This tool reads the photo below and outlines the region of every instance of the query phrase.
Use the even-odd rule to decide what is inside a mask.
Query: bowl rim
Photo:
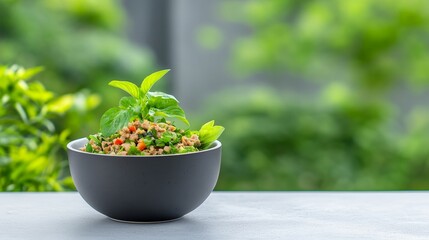
[[[85,140],[87,141],[89,140],[85,137],[77,139],[70,141],[67,145],[67,150],[75,152],[79,154],[84,154],[91,155],[108,157],[127,158],[156,158],[180,156],[184,156],[193,154],[197,154],[212,151],[221,148],[222,144],[219,140],[215,140],[208,149],[206,149],[194,152],[180,153],[171,154],[157,155],[114,155],[95,153],[91,153],[79,150],[71,146],[73,145],[77,142]]]

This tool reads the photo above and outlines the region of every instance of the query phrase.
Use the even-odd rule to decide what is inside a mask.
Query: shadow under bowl
[[[220,141],[215,141],[209,149],[191,153],[149,156],[129,156],[107,155],[84,152],[79,149],[87,143],[87,138],[82,138],[70,142],[67,146],[71,175],[78,191],[84,200],[97,211],[115,220],[130,222],[159,222],[177,219],[192,211],[203,203],[214,189],[219,175],[221,160],[221,145]]]

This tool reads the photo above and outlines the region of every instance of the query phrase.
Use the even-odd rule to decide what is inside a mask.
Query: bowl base
[[[123,223],[136,224],[151,224],[164,223],[176,221],[182,218],[184,216],[176,218],[166,220],[156,221],[130,221],[117,219],[109,217],[108,218],[114,221]]]

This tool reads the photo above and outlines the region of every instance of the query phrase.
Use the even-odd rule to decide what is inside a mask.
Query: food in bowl
[[[177,154],[150,155],[146,156],[136,155],[120,155],[96,154],[78,150],[89,141],[85,137],[71,142],[67,145],[71,176],[80,195],[92,208],[114,220],[129,222],[162,222],[177,219],[191,212],[198,207],[208,198],[215,186],[219,175],[221,162],[221,143],[217,141],[213,142],[209,148],[200,151]]]
[[[67,146],[71,175],[79,193],[86,202],[96,210],[114,220],[130,222],[158,222],[169,221],[180,218],[192,211],[203,203],[214,189],[219,175],[221,160],[221,143],[216,139],[225,131],[223,127],[214,125],[214,120],[203,125],[198,132],[182,128],[174,121],[178,120],[189,126],[183,110],[174,96],[160,92],[150,92],[149,89],[169,71],[163,70],[154,73],[145,78],[139,88],[133,83],[122,81],[113,81],[108,84],[117,87],[129,93],[131,97],[122,97],[118,106],[106,111],[100,119],[100,132],[91,136],[71,141]]]
[[[132,95],[121,99],[118,107],[111,108],[104,113],[100,122],[100,133],[94,134],[88,137],[89,142],[80,150],[93,153],[116,155],[157,155],[183,153],[199,151],[205,149],[213,143],[224,131],[223,127],[214,125],[214,120],[203,125],[199,131],[192,131],[188,129],[180,129],[172,122],[177,119],[189,126],[189,123],[185,116],[183,109],[179,106],[179,102],[174,96],[161,92],[149,92],[150,88],[170,70],[166,69],[153,73],[144,79],[140,88],[131,82],[114,80],[108,84],[121,89]]]

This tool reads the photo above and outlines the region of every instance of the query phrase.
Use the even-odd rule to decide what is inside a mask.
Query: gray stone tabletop
[[[131,224],[115,222],[100,214],[87,205],[77,193],[0,193],[0,240],[17,239],[129,239],[202,239],[316,239],[320,240],[349,239],[402,239],[406,240],[421,239],[429,239],[429,192],[214,192],[203,205],[181,219],[169,223],[147,224]]]

